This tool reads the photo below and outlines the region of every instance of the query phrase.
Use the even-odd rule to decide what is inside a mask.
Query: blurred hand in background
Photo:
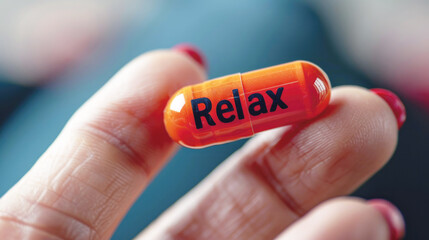
[[[397,1],[381,0],[376,1],[372,0],[347,1],[339,0],[325,0],[323,1],[311,1],[312,5],[320,12],[323,19],[327,25],[339,50],[346,60],[353,64],[383,85],[387,85],[411,99],[418,102],[429,111],[429,1],[413,0],[401,0]]]
[[[78,61],[89,55],[101,42],[111,38],[123,25],[134,19],[137,14],[144,15],[146,10],[150,7],[150,1],[120,0],[83,0],[69,1],[65,0],[36,2],[21,0],[0,1],[0,35],[2,39],[0,43],[0,73],[5,76],[7,80],[18,82],[25,85],[35,85],[53,78]]]

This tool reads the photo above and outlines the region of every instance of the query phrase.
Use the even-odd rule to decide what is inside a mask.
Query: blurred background
[[[353,194],[365,198],[387,198],[401,209],[407,222],[407,239],[426,239],[427,217],[429,210],[429,158],[429,1],[417,0],[367,0],[279,1],[209,0],[205,1],[189,0],[180,1],[166,0],[77,0],[73,1],[57,0],[34,1],[18,0],[1,0],[0,8],[0,196],[4,194],[33,164],[55,138],[73,112],[126,63],[143,52],[159,48],[169,48],[179,43],[188,42],[200,47],[207,57],[209,68],[209,78],[256,69],[299,59],[311,61],[322,67],[330,77],[333,86],[352,84],[369,88],[380,87],[393,90],[403,99],[407,110],[407,120],[400,132],[398,147],[390,163]],[[182,149],[153,182],[133,207],[114,235],[112,239],[131,239],[168,207],[195,185],[245,141],[240,141],[201,150]]]

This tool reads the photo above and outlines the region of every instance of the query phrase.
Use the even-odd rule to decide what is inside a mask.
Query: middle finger
[[[262,134],[248,143],[217,169],[206,179],[164,214],[139,236],[143,239],[271,239],[294,221],[320,202],[329,198],[350,193],[377,171],[391,156],[395,148],[397,136],[397,124],[393,113],[388,104],[375,94],[364,89],[353,87],[346,87],[333,90],[332,100],[326,111],[319,117],[309,122],[295,125]]]

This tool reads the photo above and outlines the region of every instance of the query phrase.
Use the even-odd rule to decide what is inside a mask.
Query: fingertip
[[[398,96],[392,92],[386,89],[376,88],[369,90],[376,94],[380,97],[388,104],[397,120],[398,128],[399,130],[405,122],[406,118],[406,110],[404,105]]]
[[[389,105],[381,98],[370,90],[361,87],[349,86],[335,88],[331,105],[343,105],[342,114],[338,115],[342,118],[336,118],[332,124],[347,127],[346,132],[355,136],[357,141],[355,145],[365,147],[367,154],[362,153],[361,157],[366,157],[370,159],[382,159],[384,164],[393,154],[397,144],[398,130],[397,120],[393,114]],[[348,123],[343,119],[349,119]]]
[[[122,85],[131,80],[135,82],[136,85],[153,85],[164,84],[163,88],[173,89],[174,91],[181,87],[192,84],[200,83],[206,79],[206,73],[197,62],[182,52],[170,49],[165,49],[161,50],[155,50],[147,52],[134,59],[116,75],[114,79],[119,78]]]
[[[372,199],[367,202],[368,204],[374,208],[382,215],[386,222],[389,227],[390,232],[391,240],[398,240],[403,238],[405,234],[405,222],[402,214],[398,208],[390,202],[383,199]]]
[[[178,51],[191,58],[202,67],[206,70],[207,70],[207,62],[205,57],[201,50],[199,48],[192,44],[186,43],[180,43],[182,44],[178,44],[173,47],[172,46],[172,50]]]
[[[362,239],[371,240],[388,240],[390,235],[388,225],[375,208],[371,206],[361,199],[352,197],[338,197],[324,202],[317,206],[301,219],[292,225],[276,239],[304,239],[325,240],[323,239],[338,240],[346,239],[351,240],[358,240]]]

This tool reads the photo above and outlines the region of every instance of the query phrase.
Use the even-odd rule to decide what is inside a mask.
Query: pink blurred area
[[[40,1],[6,0],[0,2],[0,35],[3,39],[0,43],[0,72],[7,79],[25,85],[37,85],[45,83],[56,76],[75,63],[91,54],[98,45],[116,34],[118,29],[136,16],[142,17],[146,13],[136,12],[136,9],[149,9],[152,1],[116,0],[79,0],[71,1],[59,0]]]
[[[0,60],[0,73],[7,79],[23,85],[38,85],[48,82],[76,63],[90,55],[99,45],[116,34],[125,25],[133,21],[144,21],[144,16],[157,2],[153,0],[140,1],[136,0],[49,0],[45,1],[5,0],[0,2]],[[338,50],[348,62],[375,80],[381,87],[385,86],[422,105],[429,110],[429,22],[429,2],[418,0],[399,0],[395,1],[383,0],[322,0],[307,0],[319,13],[329,30]]]
[[[429,110],[429,2],[418,0],[400,0],[396,1],[382,0],[361,0],[357,1],[347,0],[326,0],[322,1],[311,1],[311,3],[319,12],[331,33],[340,52],[348,61],[359,68],[382,86],[386,86],[419,103]]]

